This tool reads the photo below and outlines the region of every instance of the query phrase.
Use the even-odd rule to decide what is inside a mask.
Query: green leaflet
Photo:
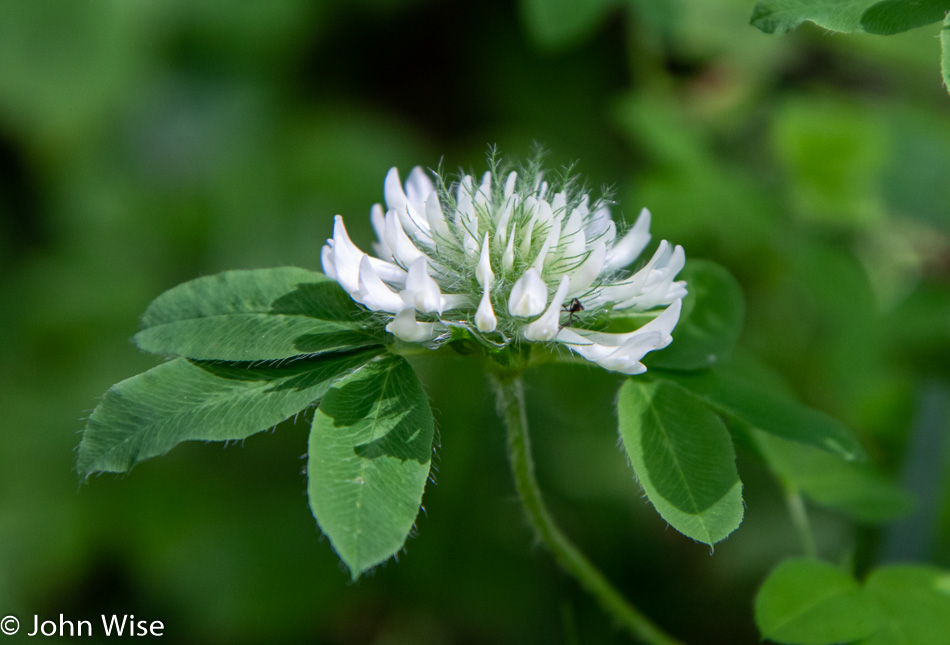
[[[78,471],[84,475],[99,471],[124,472],[143,460],[165,453],[179,443],[191,440],[220,441],[241,439],[282,422],[322,397],[333,382],[376,356],[380,349],[292,361],[279,366],[251,367],[245,364],[218,364],[198,363],[178,358],[116,384],[105,395],[88,420],[78,454]]]
[[[433,445],[434,425],[427,398],[411,366],[401,357],[385,354],[336,383],[324,397],[314,417],[309,441],[308,492],[313,515],[354,578],[397,553],[402,547],[415,521],[429,471]]]
[[[868,8],[862,16],[861,21],[863,29],[869,33],[881,35],[891,35],[944,20],[946,14],[950,9],[950,0],[882,0]]]
[[[805,21],[810,21],[826,29],[841,32],[859,32],[863,30],[861,22],[863,14],[878,0],[759,0],[753,8],[751,24],[766,33],[783,34],[797,27]]]
[[[754,7],[751,23],[766,33],[781,34],[795,28],[805,21],[810,21],[826,29],[841,32],[865,32],[882,35],[891,35],[943,20],[950,6],[947,0],[761,0]]]
[[[757,594],[755,605],[755,619],[763,637],[775,642],[799,645],[819,645],[857,641],[862,645],[944,645],[950,632],[950,572],[932,567],[908,565],[886,566],[872,571],[862,586],[849,574],[830,564],[815,559],[794,558],[781,563],[769,576]]]
[[[865,582],[865,590],[878,603],[883,624],[881,630],[862,645],[945,645],[950,634],[950,572],[926,566],[901,565],[885,567],[873,572]]]
[[[800,645],[817,645],[852,642],[876,632],[880,625],[880,617],[874,603],[861,589],[857,581],[849,574],[830,564],[813,559],[793,558],[781,563],[769,576],[758,593],[755,602],[755,619],[763,638],[782,643],[792,643]]]
[[[384,343],[384,338],[365,311],[356,305],[336,282],[319,273],[290,267],[247,271],[231,271],[190,281],[173,288],[158,297],[147,309],[141,320],[141,330],[135,337],[136,344],[143,350],[162,355],[178,355],[193,359],[239,361],[276,360],[301,355],[344,350]]]
[[[816,503],[841,511],[862,522],[886,522],[905,515],[913,510],[914,500],[911,495],[866,465],[842,460],[838,455],[806,445],[781,439],[756,429],[750,429],[750,435],[771,470]]]
[[[946,16],[950,8],[950,0],[759,0],[754,7],[750,23],[766,33],[784,34],[808,20],[828,30],[843,32],[864,32],[881,35],[891,35],[944,20],[944,28],[941,33],[942,53],[942,73],[945,87],[950,91],[947,35],[946,31],[950,21]]]
[[[619,427],[624,446],[637,476],[648,497],[662,517],[684,535],[711,545],[723,539],[739,526],[743,517],[742,486],[736,470],[734,448],[729,434],[721,420],[708,408],[682,390],[664,381],[646,382],[629,378],[621,388],[618,401]]]
[[[745,307],[741,287],[727,270],[712,262],[692,259],[687,264],[681,277],[688,282],[688,296],[684,299],[682,317],[673,332],[673,343],[662,351],[648,354],[643,362],[650,368],[654,367],[678,370],[694,370],[710,367],[729,355],[738,339],[741,330]]]
[[[816,447],[836,454],[848,460],[862,459],[866,456],[862,447],[844,424],[830,416],[802,405],[777,390],[752,379],[746,378],[725,366],[701,373],[679,374],[663,374],[659,377],[673,382],[718,412],[781,438]]]

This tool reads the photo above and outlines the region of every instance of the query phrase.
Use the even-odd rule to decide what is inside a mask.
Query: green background
[[[462,358],[414,361],[431,399],[441,446],[415,535],[400,558],[353,584],[309,514],[304,473],[308,418],[234,445],[187,444],[122,476],[99,476],[81,485],[73,466],[83,420],[110,385],[156,364],[129,343],[148,302],[175,283],[229,269],[294,265],[315,270],[334,214],[343,214],[354,241],[368,250],[372,237],[368,215],[391,165],[482,169],[488,143],[517,159],[543,143],[551,168],[575,161],[594,189],[610,185],[619,204],[614,216],[630,222],[644,205],[654,212],[654,237],[685,245],[688,257],[713,259],[730,269],[745,289],[749,309],[739,352],[768,362],[803,400],[844,420],[857,432],[876,466],[918,494],[918,513],[890,526],[854,525],[839,515],[814,509],[819,546],[828,557],[866,567],[905,558],[950,566],[946,439],[950,398],[950,102],[939,80],[938,24],[894,37],[832,36],[810,25],[778,38],[748,26],[752,3],[744,0],[576,0],[464,3],[415,0],[216,2],[209,0],[0,0],[0,615],[85,618],[116,612],[165,622],[167,640],[178,643],[611,643],[625,639],[536,544],[519,509],[505,462],[504,438],[484,376]],[[752,595],[770,568],[798,550],[777,487],[749,450],[738,454],[746,504],[744,524],[714,552],[666,527],[644,498],[619,447],[613,403],[621,380],[594,367],[564,366],[529,374],[527,391],[541,483],[566,530],[625,594],[676,636],[697,643],[754,643]]]

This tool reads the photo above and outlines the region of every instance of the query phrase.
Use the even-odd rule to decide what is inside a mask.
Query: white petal
[[[606,244],[602,241],[598,241],[585,261],[570,274],[571,286],[568,296],[575,297],[586,291],[602,271],[606,256]]]
[[[537,186],[537,197],[542,200],[546,194],[549,187],[548,183],[545,181],[541,181]]]
[[[492,177],[491,172],[486,172],[483,176],[481,184],[474,198],[475,203],[484,206],[490,203],[491,199],[491,185]]]
[[[572,210],[572,211],[563,228],[563,236],[566,238],[574,236],[578,232],[580,232],[583,219],[582,216],[582,212],[576,208]]]
[[[332,254],[336,280],[352,295],[359,290],[359,275],[360,261],[365,255],[350,239],[345,228],[342,217],[337,215],[334,219]]]
[[[544,264],[549,254],[554,255],[561,236],[561,222],[560,218],[555,218],[551,224],[548,234],[532,266],[540,274],[543,270]]]
[[[672,341],[671,334],[679,319],[682,306],[682,300],[676,300],[655,318],[643,326],[633,331],[625,333],[615,333],[580,331],[585,338],[595,343],[611,347],[618,347],[628,344],[641,335],[653,333],[659,334],[659,341],[655,348],[664,347]]]
[[[407,201],[407,197],[401,184],[397,168],[393,167],[388,172],[384,181],[384,199],[389,210],[405,208]]]
[[[555,214],[551,204],[544,200],[539,200],[536,212],[536,216],[538,220],[538,224],[547,224],[556,219],[560,219],[559,214],[561,213]]]
[[[657,331],[661,332],[666,340],[664,347],[672,341],[671,333],[677,324],[681,315],[682,305],[682,299],[677,299],[672,303],[659,315],[654,319],[642,327],[640,331]]]
[[[334,262],[334,256],[332,248],[329,244],[322,246],[321,255],[321,262],[323,269],[325,275],[330,278],[336,280],[337,278]],[[328,242],[332,242],[332,240],[328,240]]]
[[[498,218],[495,233],[495,238],[501,246],[506,243],[508,230],[507,229],[512,213],[517,200],[512,197],[508,197],[505,202],[501,214]]]
[[[413,202],[422,203],[426,202],[430,194],[436,191],[434,184],[425,171],[420,167],[416,165],[411,171],[407,179],[405,187],[405,193],[409,201]]]
[[[529,268],[514,284],[511,291],[508,304],[509,311],[512,315],[526,317],[536,316],[544,311],[547,300],[547,288],[540,276],[533,268]]]
[[[662,334],[658,332],[641,333],[626,344],[618,347],[595,342],[571,329],[561,329],[557,335],[556,340],[565,344],[573,351],[586,359],[599,365],[609,370],[629,374],[638,374],[646,371],[646,367],[639,362],[646,353],[655,348],[663,341]]]
[[[532,240],[533,229],[537,221],[537,217],[532,217],[525,226],[522,233],[522,237],[519,248],[520,254],[524,256],[528,255],[530,252]],[[529,197],[526,201],[526,208],[528,203],[531,198]]]
[[[385,284],[376,273],[371,265],[369,257],[364,255],[359,268],[359,291],[352,297],[373,311],[385,311],[391,313],[395,313],[401,310],[405,305],[402,298]]]
[[[566,196],[564,192],[559,192],[555,194],[555,195],[550,205],[552,210],[556,214],[563,214],[563,212],[566,208]]]
[[[378,256],[389,260],[393,259],[393,253],[386,241],[384,212],[380,204],[375,204],[371,209],[371,223],[378,240],[374,247]]]
[[[475,316],[475,322],[478,330],[484,332],[491,332],[495,330],[497,326],[497,320],[492,307],[490,296],[490,290],[488,286],[485,286],[481,300]]]
[[[655,283],[664,276],[663,269],[669,261],[672,255],[668,241],[662,240],[651,259],[640,269],[628,278],[618,283],[604,286],[593,304],[598,306],[611,302],[618,304],[627,302],[627,306],[632,306],[633,299],[641,297],[649,291],[648,287],[650,283]]]
[[[608,206],[604,201],[598,201],[594,206],[594,210],[588,219],[587,230],[589,237],[593,238],[598,237],[606,233],[611,223],[613,223]],[[612,240],[607,241],[608,245]]]
[[[597,362],[606,369],[632,375],[645,372],[647,368],[640,361],[646,354],[662,345],[659,333],[649,333],[637,336],[633,341],[619,348],[614,352]]]
[[[465,175],[460,181],[457,189],[456,202],[461,203],[465,197],[471,200],[473,197],[473,181],[471,175]]]
[[[396,264],[370,256],[364,256],[367,257],[373,269],[380,278],[386,282],[402,286],[406,283],[407,272]]]
[[[450,232],[441,207],[437,193],[434,192],[430,194],[425,203],[425,214],[431,230],[439,237],[436,238],[448,239]]]
[[[508,240],[508,241],[502,260],[502,264],[503,270],[507,272],[513,267],[514,261],[514,250],[513,246],[517,228],[517,222],[515,222],[512,227],[512,233]]]
[[[386,212],[385,221],[386,242],[392,250],[395,259],[404,266],[408,267],[419,257],[423,255],[406,233],[402,225],[398,212],[394,210]]]
[[[647,246],[651,238],[649,231],[651,220],[650,212],[645,207],[641,212],[633,227],[608,251],[605,269],[613,270],[625,267],[631,263]]]
[[[433,242],[429,224],[426,216],[424,204],[420,202],[415,204],[411,202],[407,202],[406,207],[398,210],[401,223],[404,229],[411,238],[431,246]]]
[[[464,249],[468,255],[475,255],[479,249],[478,239],[479,235],[477,215],[475,211],[472,192],[472,180],[470,176],[465,176],[459,186],[456,210],[456,223],[461,228],[462,244]]]
[[[428,265],[425,257],[419,257],[410,266],[406,282],[406,288],[402,295],[404,300],[410,303],[418,310],[425,313],[441,313],[442,303],[442,295],[438,283],[428,274]]]
[[[441,311],[449,311],[455,309],[469,307],[471,303],[469,296],[460,294],[445,294],[442,296]]]
[[[463,233],[463,247],[467,256],[474,256],[478,253],[479,247],[477,239],[466,230]]]
[[[581,227],[582,223],[581,211],[574,209],[566,224],[562,233],[560,243],[565,246],[561,256],[569,259],[578,258],[583,254],[586,249],[586,237]]]
[[[556,336],[556,340],[563,343],[571,349],[588,360],[593,362],[597,362],[615,351],[617,347],[604,345],[593,341],[588,338],[577,333],[577,330],[570,328],[562,328]]]
[[[560,315],[563,302],[571,283],[567,276],[563,276],[548,308],[539,318],[525,326],[523,330],[523,336],[529,340],[544,341],[553,339],[558,334]]]
[[[670,251],[668,245],[663,241],[666,246],[666,252],[653,265],[652,269],[648,272],[642,270],[633,277],[640,276],[638,293],[617,304],[617,308],[635,308],[639,310],[648,310],[657,306],[670,304],[673,300],[683,297],[686,293],[685,282],[673,282],[674,278],[685,265],[685,253],[682,247],[678,245]]]
[[[585,226],[589,226],[588,221],[590,215],[589,202],[589,196],[586,194],[584,194],[575,209],[580,213],[582,218],[585,223]]]
[[[415,318],[415,310],[411,307],[407,307],[397,313],[393,320],[386,325],[386,330],[402,340],[412,342],[423,342],[431,339],[435,337],[434,329],[435,323],[427,323],[417,322]]]
[[[506,199],[511,197],[514,193],[514,191],[517,179],[517,172],[511,172],[508,176],[505,184],[504,191],[504,196]]]
[[[607,224],[605,231],[601,237],[605,242],[609,248],[613,243],[616,238],[617,229],[616,228],[616,223],[611,219]]]
[[[431,243],[432,239],[430,227],[425,210],[425,201],[435,190],[434,185],[421,167],[415,166],[406,181],[404,194],[406,198],[402,207],[389,206],[399,212],[403,227],[411,236],[418,240]],[[398,192],[395,200],[399,201]],[[398,183],[398,174],[395,179]]]
[[[479,283],[482,287],[489,287],[494,279],[494,275],[491,268],[489,242],[489,235],[486,231],[481,248],[480,258],[476,268],[476,276]]]

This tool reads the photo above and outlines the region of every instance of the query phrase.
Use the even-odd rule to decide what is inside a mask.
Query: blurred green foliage
[[[896,36],[828,36],[810,25],[777,39],[748,26],[752,3],[736,0],[489,1],[475,6],[429,0],[219,2],[187,0],[0,0],[0,318],[3,445],[0,464],[0,614],[87,617],[115,611],[165,621],[167,635],[180,643],[563,643],[575,629],[582,642],[622,642],[600,612],[532,543],[509,482],[502,435],[485,382],[464,365],[417,360],[442,437],[435,483],[426,493],[419,532],[400,561],[353,586],[319,534],[307,506],[302,469],[308,424],[289,422],[235,446],[188,444],[122,478],[101,477],[79,487],[73,465],[82,421],[111,383],[154,365],[128,343],[148,302],[175,283],[226,269],[294,265],[315,270],[334,214],[343,213],[358,245],[370,241],[369,206],[382,198],[382,179],[389,166],[481,166],[487,143],[522,158],[540,141],[554,166],[576,160],[593,185],[612,185],[622,213],[632,218],[644,204],[654,212],[654,233],[729,268],[743,286],[749,307],[739,350],[770,363],[798,396],[850,424],[885,477],[908,482],[920,503],[903,525],[853,526],[829,510],[814,513],[822,553],[854,562],[860,572],[883,559],[912,559],[950,566],[950,518],[946,406],[924,406],[926,391],[950,397],[950,102],[932,68],[939,51],[938,25]],[[757,643],[750,610],[754,589],[780,558],[797,552],[778,488],[750,453],[738,455],[746,502],[744,525],[711,554],[667,527],[646,504],[618,450],[614,408],[618,377],[577,365],[530,374],[528,395],[541,481],[553,511],[579,544],[635,603],[690,643]],[[934,447],[923,471],[907,458],[921,441]],[[927,537],[911,548],[892,538],[902,526]]]

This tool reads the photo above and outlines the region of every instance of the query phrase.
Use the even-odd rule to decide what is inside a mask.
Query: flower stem
[[[818,553],[816,543],[804,502],[798,490],[786,483],[786,493],[785,497],[787,506],[791,520],[799,536],[802,548],[806,556],[813,558],[818,558]]]
[[[574,577],[588,593],[595,597],[602,607],[630,632],[638,640],[649,645],[678,645],[676,641],[625,599],[564,534],[552,517],[544,503],[534,471],[524,401],[523,382],[519,372],[506,371],[492,375],[499,409],[507,427],[509,461],[520,500],[535,533],[565,571]]]

